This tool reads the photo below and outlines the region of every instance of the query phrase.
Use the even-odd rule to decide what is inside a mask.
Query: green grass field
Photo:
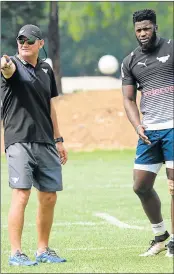
[[[173,260],[166,257],[164,252],[155,257],[139,257],[138,255],[146,250],[153,236],[150,225],[143,211],[139,200],[133,192],[132,187],[132,171],[134,155],[134,151],[95,151],[97,152],[75,153],[69,153],[69,162],[63,167],[64,191],[58,195],[58,200],[55,211],[55,216],[50,241],[50,247],[54,249],[63,257],[67,259],[66,263],[54,265],[44,264],[34,267],[8,267],[8,259],[10,247],[8,242],[7,227],[7,218],[10,201],[11,192],[8,186],[8,178],[6,161],[4,157],[1,158],[1,214],[2,225],[1,240],[1,273],[173,273]],[[35,189],[33,189],[26,211],[25,227],[23,234],[23,251],[33,259],[36,248],[37,237],[35,223],[36,210],[37,202]],[[161,197],[163,214],[168,229],[170,232],[170,197],[168,193],[167,182],[165,176],[164,166],[158,176],[156,183],[156,189]],[[96,216],[96,213],[106,213],[129,225],[129,228],[124,228],[111,224],[107,221]],[[130,226],[139,226],[145,229],[139,230]]]

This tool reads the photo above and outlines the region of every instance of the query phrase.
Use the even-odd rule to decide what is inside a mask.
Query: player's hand
[[[8,69],[6,70],[10,69],[13,63],[9,56],[5,55],[4,54],[1,58],[1,69],[3,70],[5,70]]]
[[[60,157],[60,161],[62,165],[63,163],[63,165],[67,162],[68,156],[68,154],[65,148],[64,147],[63,143],[61,142],[57,142],[56,145],[56,147]]]
[[[150,145],[151,143],[148,138],[144,133],[144,132],[146,128],[147,127],[143,125],[139,125],[136,129],[137,133],[142,140],[147,144]]]

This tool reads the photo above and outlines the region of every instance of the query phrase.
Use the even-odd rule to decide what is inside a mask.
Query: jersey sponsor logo
[[[169,59],[170,55],[168,54],[167,56],[157,57],[156,59],[160,62],[164,63]]]
[[[146,62],[147,62],[147,58],[144,63],[142,62],[138,62],[137,65],[142,65],[146,67],[147,67]]]
[[[46,74],[48,71],[48,69],[46,69],[42,68],[42,69]]]
[[[170,93],[173,93],[174,91],[174,86],[167,86],[169,87],[165,87],[157,89],[153,89],[144,93],[144,96],[149,96],[158,95],[168,93],[172,92]]]
[[[12,180],[15,185],[19,180],[19,177],[11,177]]]

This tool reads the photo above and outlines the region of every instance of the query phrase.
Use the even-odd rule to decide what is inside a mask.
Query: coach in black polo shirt
[[[9,57],[5,54],[1,59],[1,66],[2,82],[1,86],[2,92],[3,113],[5,148],[7,158],[9,174],[9,184],[13,192],[11,206],[9,213],[8,222],[9,235],[11,247],[11,254],[9,261],[9,265],[36,265],[41,262],[47,262],[58,263],[66,261],[58,256],[55,252],[48,247],[49,241],[49,236],[53,220],[54,207],[57,199],[56,191],[62,191],[62,183],[61,164],[65,164],[67,160],[67,153],[63,145],[63,139],[60,134],[57,121],[56,112],[54,106],[53,98],[58,96],[54,75],[50,66],[45,62],[39,59],[39,51],[44,45],[44,41],[40,30],[37,26],[31,25],[25,25],[20,30],[17,37],[18,53],[17,55]],[[36,262],[31,261],[22,251],[21,244],[22,229],[24,222],[24,216],[25,208],[28,202],[32,185],[36,187],[38,191],[38,195],[39,205],[37,217],[38,247],[36,254]]]

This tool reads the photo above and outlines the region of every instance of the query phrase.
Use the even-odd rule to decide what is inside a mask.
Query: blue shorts
[[[152,143],[149,145],[144,143],[142,139],[139,139],[136,151],[135,164],[134,168],[137,169],[141,169],[141,166],[146,166],[142,169],[151,171],[150,166],[159,167],[164,163],[166,163],[166,167],[171,168],[173,168],[174,160],[174,128],[170,128],[172,129],[156,130],[145,130],[145,134],[149,139]],[[147,168],[148,165],[149,168]]]

